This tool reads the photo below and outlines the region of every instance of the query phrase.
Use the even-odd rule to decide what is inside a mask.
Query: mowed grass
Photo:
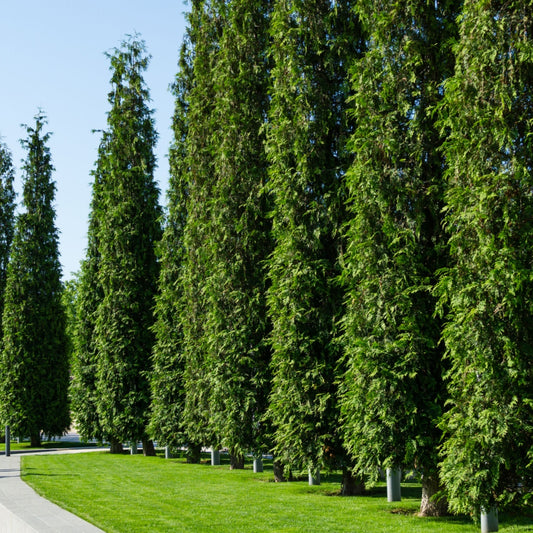
[[[249,464],[242,471],[230,471],[227,465],[213,466],[209,464],[189,465],[180,459],[109,454],[103,451],[70,455],[47,455],[25,456],[22,460],[22,478],[39,493],[108,532],[140,533],[145,532],[215,532],[219,533],[254,532],[362,532],[366,533],[407,532],[469,533],[480,530],[469,518],[452,517],[435,519],[421,518],[416,515],[420,500],[420,486],[412,483],[402,485],[402,502],[387,503],[385,486],[378,486],[365,496],[343,497],[339,495],[339,476],[324,476],[321,486],[310,487],[306,481],[274,483],[271,469],[267,466],[263,474],[254,474]],[[503,515],[500,531],[509,532],[532,531],[533,520]]]

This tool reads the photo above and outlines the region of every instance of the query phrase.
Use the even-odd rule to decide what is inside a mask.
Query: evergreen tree
[[[75,337],[77,325],[77,306],[78,284],[77,277],[63,282],[62,287],[62,304],[65,312],[66,324],[66,333],[68,341],[68,352],[69,368],[71,368],[75,352],[74,348],[75,342]]]
[[[113,451],[120,449],[120,442],[142,440],[145,453],[153,453],[153,446],[146,436],[150,401],[149,378],[154,337],[152,330],[154,301],[159,273],[154,244],[161,239],[159,192],[153,176],[156,163],[154,151],[157,136],[151,111],[147,106],[150,97],[142,76],[149,62],[143,42],[133,37],[109,55],[112,73],[112,89],[109,95],[111,109],[108,115],[108,130],[103,133],[102,153],[97,166],[102,178],[98,193],[97,208],[98,284],[103,294],[96,313],[94,345],[97,353],[96,402],[99,420],[103,433],[111,442]]]
[[[13,186],[14,180],[14,169],[12,163],[11,153],[5,145],[0,143],[0,318],[3,316],[4,298],[11,243],[13,239],[14,229],[15,195]]]
[[[268,265],[271,285],[268,291],[269,315],[272,321],[271,343],[273,380],[268,415],[274,427],[275,453],[284,464],[316,471],[325,461],[325,453],[336,440],[337,420],[335,370],[338,360],[338,351],[334,342],[335,324],[341,314],[341,295],[335,281],[339,271],[338,259],[341,245],[340,227],[343,219],[343,142],[347,131],[343,116],[346,94],[345,74],[347,49],[338,45],[358,43],[356,28],[350,40],[338,34],[337,23],[352,20],[345,3],[333,4],[324,0],[279,0],[274,4],[271,27],[272,88],[267,137],[267,150],[269,166],[268,188],[273,198],[272,224],[275,246]]]
[[[72,413],[76,423],[76,427],[82,439],[89,440],[94,438],[101,442],[104,438],[104,434],[98,417],[96,380],[98,357],[95,332],[98,307],[103,298],[103,291],[99,278],[100,255],[99,248],[99,220],[101,205],[101,191],[102,183],[105,178],[106,165],[104,163],[106,156],[106,145],[103,141],[99,148],[98,164],[93,173],[94,178],[88,232],[88,245],[85,257],[81,265],[78,287],[78,295],[76,305],[76,322],[74,336],[75,351],[72,363],[72,372],[73,378],[71,384]]]
[[[153,371],[151,383],[152,399],[152,409],[150,429],[154,438],[168,446],[175,447],[188,443],[190,460],[194,460],[193,447],[198,452],[195,458],[199,460],[199,447],[191,444],[185,432],[182,413],[185,400],[184,393],[184,363],[182,353],[183,334],[180,321],[183,292],[181,285],[181,277],[185,255],[183,235],[187,218],[186,204],[187,200],[187,165],[188,99],[192,84],[192,65],[195,44],[189,28],[180,52],[179,71],[173,88],[176,99],[173,121],[174,140],[169,152],[170,172],[168,199],[168,211],[165,228],[158,252],[161,267],[159,279],[159,293],[156,300],[154,330],[156,338],[153,353]]]
[[[21,143],[29,151],[24,167],[23,203],[26,210],[17,217],[7,275],[3,321],[4,347],[1,363],[0,402],[0,416],[3,422],[10,425],[14,434],[31,437],[32,445],[40,445],[41,431],[49,435],[60,435],[69,428],[70,420],[68,396],[69,372],[65,315],[61,300],[62,289],[58,247],[58,241],[53,204],[55,193],[55,184],[52,180],[53,169],[50,152],[47,143],[51,134],[42,131],[47,121],[41,112],[35,117],[36,123],[34,128],[26,126],[28,138]]]
[[[450,237],[450,268],[444,272],[439,284],[439,294],[450,309],[443,335],[450,367],[447,383],[450,396],[449,409],[444,418],[445,437],[442,470],[452,509],[459,512],[470,512],[504,505],[513,499],[525,499],[531,494],[521,488],[533,486],[533,406],[532,402],[533,364],[533,287],[531,275],[533,252],[533,139],[531,135],[533,120],[533,26],[530,1],[480,2],[469,0],[464,3],[456,54],[457,72],[446,84],[445,104],[442,110],[442,128],[449,133],[444,149],[447,162],[446,227]]]
[[[269,328],[266,312],[266,280],[264,263],[270,252],[270,225],[267,218],[268,200],[262,192],[267,179],[263,124],[266,118],[268,70],[266,56],[270,2],[251,0],[236,0],[227,3],[222,34],[220,40],[214,89],[216,126],[211,139],[214,171],[210,202],[211,218],[208,239],[205,245],[210,251],[210,260],[204,282],[208,301],[206,331],[209,380],[212,384],[210,399],[212,428],[223,446],[229,449],[232,467],[243,468],[245,453],[251,450],[259,451],[264,442],[264,432],[260,421],[265,411],[269,384],[268,373],[270,351],[266,338]]]
[[[210,202],[212,197],[214,168],[212,136],[216,130],[214,80],[218,57],[219,43],[223,25],[222,1],[197,0],[192,3],[189,19],[191,35],[194,40],[193,83],[189,95],[187,118],[186,162],[187,168],[186,182],[187,200],[186,204],[187,222],[183,237],[185,252],[180,284],[183,292],[179,318],[183,336],[183,360],[184,364],[183,379],[185,397],[183,420],[189,443],[217,446],[221,443],[214,433],[210,408],[210,396],[212,387],[208,358],[208,338],[205,327],[209,310],[209,303],[205,285],[212,257],[212,251],[209,247],[212,215]]]
[[[438,148],[442,142],[431,110],[441,99],[441,82],[453,72],[453,57],[449,43],[454,34],[458,2],[450,1],[428,3],[358,2],[356,9],[368,33],[368,51],[353,67],[353,113],[357,124],[351,140],[354,159],[347,178],[351,218],[348,228],[348,245],[343,274],[346,291],[346,313],[343,320],[346,373],[344,377],[341,400],[345,441],[359,471],[376,475],[380,466],[393,469],[416,467],[422,474],[423,492],[421,514],[439,514],[445,511],[445,500],[440,506],[428,499],[439,490],[437,464],[440,433],[436,426],[445,398],[442,381],[442,352],[439,342],[442,324],[434,318],[435,300],[431,294],[437,270],[443,266],[444,254],[441,217],[443,186],[443,160]]]

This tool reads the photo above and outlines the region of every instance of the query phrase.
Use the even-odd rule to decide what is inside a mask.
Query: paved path
[[[23,453],[12,451],[10,457],[0,455],[0,533],[103,533],[101,530],[38,495],[38,494],[20,479],[20,458]],[[92,449],[44,450],[36,453],[72,453],[88,451]]]

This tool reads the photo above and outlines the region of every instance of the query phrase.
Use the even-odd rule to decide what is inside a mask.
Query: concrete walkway
[[[20,457],[34,452],[12,452],[10,457],[0,455],[0,533],[103,533],[101,530],[43,498],[20,479]],[[80,453],[95,449],[44,450],[35,453]]]

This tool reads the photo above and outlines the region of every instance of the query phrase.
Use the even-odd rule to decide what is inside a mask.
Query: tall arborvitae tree
[[[447,384],[450,396],[450,409],[444,418],[445,442],[443,448],[442,476],[447,488],[452,509],[459,512],[486,510],[532,494],[524,489],[533,487],[533,283],[531,275],[533,264],[533,138],[530,131],[533,121],[533,23],[530,1],[498,2],[479,2],[470,0],[465,2],[461,19],[455,76],[447,82],[442,126],[449,134],[445,147],[448,183],[446,214],[446,227],[450,235],[450,268],[445,271],[439,285],[443,301],[451,309],[443,335],[450,367]]]
[[[78,278],[76,276],[71,279],[67,280],[62,283],[62,304],[65,312],[66,320],[66,333],[68,341],[68,352],[69,368],[72,369],[72,364],[75,352],[74,348],[77,325],[77,306],[78,284]]]
[[[269,329],[266,313],[266,280],[264,263],[270,252],[270,224],[267,216],[268,202],[263,190],[267,177],[263,127],[267,108],[267,84],[269,71],[266,59],[270,2],[255,0],[236,0],[227,3],[223,33],[221,37],[214,89],[216,128],[211,140],[214,163],[214,180],[210,201],[211,219],[209,235],[205,246],[209,248],[210,259],[204,284],[208,300],[206,330],[209,380],[212,384],[210,399],[210,410],[213,429],[221,444],[230,450],[231,468],[243,468],[245,453],[251,450],[259,451],[264,441],[261,419],[265,411],[269,384],[268,373],[270,349],[266,339]]]
[[[453,56],[449,42],[454,35],[458,2],[451,0],[427,3],[358,2],[356,8],[368,32],[369,49],[353,70],[353,113],[357,125],[350,144],[355,158],[348,175],[351,220],[348,231],[348,251],[345,257],[343,274],[346,290],[346,314],[344,318],[344,341],[346,364],[342,395],[343,429],[346,444],[355,460],[358,471],[377,474],[379,466],[390,468],[415,467],[422,474],[423,494],[421,514],[439,514],[445,512],[446,502],[437,503],[429,500],[439,489],[437,462],[440,433],[436,425],[445,401],[442,373],[441,323],[434,317],[435,301],[431,293],[438,269],[443,266],[444,252],[441,216],[443,185],[443,159],[438,150],[442,140],[435,123],[433,108],[441,100],[443,80],[453,73]]]
[[[335,325],[341,313],[341,296],[335,280],[339,272],[338,263],[341,242],[340,231],[343,215],[342,170],[343,141],[346,125],[341,119],[346,95],[342,69],[346,67],[346,58],[336,45],[357,42],[357,30],[349,41],[335,33],[339,17],[350,17],[350,12],[343,12],[344,3],[337,5],[325,0],[278,0],[274,5],[271,27],[271,56],[273,61],[271,103],[268,120],[267,147],[269,167],[268,188],[273,198],[272,222],[275,247],[269,261],[269,277],[271,284],[268,293],[269,315],[272,321],[271,345],[273,350],[272,363],[273,380],[268,415],[274,427],[275,453],[282,462],[297,468],[308,468],[314,472],[324,463],[324,455],[336,438],[337,420],[335,376],[338,354],[334,343]]]
[[[212,136],[216,126],[215,113],[214,80],[223,21],[220,10],[222,3],[216,0],[194,0],[189,17],[190,30],[194,37],[193,84],[189,94],[187,117],[186,165],[187,221],[183,237],[186,252],[183,261],[183,268],[180,274],[180,281],[183,292],[179,318],[183,332],[184,386],[185,398],[183,418],[188,441],[192,443],[217,446],[221,443],[214,435],[209,411],[211,387],[207,357],[209,350],[205,327],[209,310],[209,303],[204,283],[207,278],[213,250],[206,244],[210,242],[211,220],[210,200],[212,195],[214,168]]]
[[[155,161],[154,150],[157,136],[151,111],[148,107],[149,93],[142,78],[149,61],[143,42],[133,36],[109,56],[112,74],[112,89],[109,96],[108,130],[103,133],[103,153],[98,163],[102,180],[99,187],[97,240],[98,252],[98,283],[102,292],[102,299],[97,310],[94,345],[97,351],[96,402],[99,419],[103,433],[111,442],[113,451],[118,451],[120,442],[142,440],[145,453],[153,453],[153,446],[147,437],[146,430],[149,416],[151,355],[154,342],[153,325],[153,311],[159,271],[155,253],[155,243],[161,239],[159,191],[154,179]]]
[[[14,180],[14,169],[12,161],[11,153],[5,145],[0,143],[0,321],[3,314],[4,299],[10,250],[14,232],[15,194],[13,186]]]
[[[152,409],[150,425],[151,434],[159,442],[171,447],[177,447],[187,443],[190,461],[199,460],[199,447],[190,442],[184,430],[183,409],[185,399],[183,378],[184,364],[182,353],[183,334],[180,320],[182,300],[181,277],[185,252],[183,241],[183,235],[187,217],[186,203],[187,199],[187,163],[188,101],[192,83],[192,62],[194,50],[194,36],[189,28],[180,52],[179,70],[173,89],[176,98],[173,125],[174,140],[169,152],[170,174],[168,197],[168,211],[165,228],[158,252],[161,267],[159,281],[159,293],[156,299],[154,332],[156,337],[153,353],[153,371],[151,383],[152,399]]]
[[[52,180],[53,169],[50,152],[47,143],[51,134],[42,132],[46,120],[43,114],[37,114],[35,127],[26,126],[28,138],[21,143],[29,151],[24,167],[23,203],[26,210],[17,217],[7,276],[3,322],[4,348],[1,361],[0,404],[0,416],[3,422],[10,425],[14,434],[31,437],[32,445],[40,445],[41,431],[49,435],[61,435],[70,426],[70,418],[68,397],[69,373],[65,315],[61,300],[62,286],[54,208],[55,184]]]
[[[95,439],[102,442],[104,435],[99,420],[97,408],[96,374],[98,358],[95,333],[96,321],[98,307],[103,298],[103,292],[99,279],[99,261],[100,255],[98,243],[98,234],[101,197],[101,185],[105,177],[105,169],[106,145],[104,141],[99,148],[98,166],[93,173],[94,178],[88,232],[88,245],[85,258],[82,262],[79,279],[77,300],[76,304],[77,310],[74,337],[74,354],[72,362],[72,375],[71,390],[72,412],[76,427],[81,437],[86,440]]]

